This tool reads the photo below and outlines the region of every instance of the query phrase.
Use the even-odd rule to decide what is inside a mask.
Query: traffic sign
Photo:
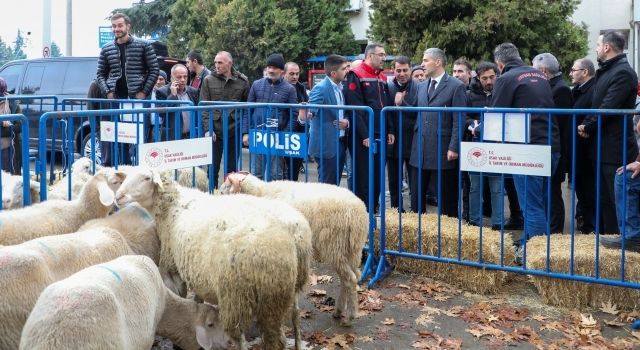
[[[42,54],[43,58],[49,58],[51,56],[51,52],[49,47],[45,46],[43,49]]]
[[[112,33],[112,28],[109,26],[99,26],[99,37],[98,35],[99,43],[99,47],[101,48],[108,43],[114,40],[115,38],[113,31]]]

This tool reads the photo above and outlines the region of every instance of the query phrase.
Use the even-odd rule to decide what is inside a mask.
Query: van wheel
[[[91,158],[92,154],[91,155],[92,150],[91,141],[91,135],[87,135],[83,138],[82,145],[82,156],[84,157]],[[101,152],[101,146],[99,138],[95,136],[95,161],[97,165],[102,165]]]

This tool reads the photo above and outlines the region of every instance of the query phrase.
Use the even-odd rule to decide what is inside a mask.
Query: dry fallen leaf
[[[356,341],[357,340],[361,342],[365,342],[366,343],[375,341],[374,340],[374,338],[370,336],[362,336],[360,337],[356,337]]]
[[[349,345],[353,343],[356,338],[353,334],[337,334],[332,337],[328,339],[329,344],[337,345],[344,349],[350,349]]]
[[[434,324],[436,323],[430,315],[426,314],[422,314],[415,319],[415,323],[422,326],[426,326],[429,324]]]
[[[632,331],[631,334],[636,338],[640,340],[640,331]]]
[[[307,294],[310,296],[326,296],[327,292],[324,290],[317,289],[313,289]]]
[[[333,281],[333,277],[328,275],[319,275],[321,276],[317,276],[317,283],[323,284],[327,283],[331,283]]]
[[[427,315],[438,315],[442,314],[443,310],[440,310],[442,309],[427,306],[423,306],[423,307],[421,310],[421,311],[426,312]]]
[[[614,327],[623,327],[628,325],[628,323],[625,323],[620,321],[616,319],[612,320],[604,320],[603,322],[608,325]]]
[[[431,349],[433,348],[431,342],[424,340],[417,340],[412,343],[412,347],[418,349]]]
[[[616,309],[616,305],[611,303],[611,301],[610,301],[605,304],[603,301],[601,308],[600,309],[600,310],[605,313],[613,315],[617,315],[620,311]]]
[[[411,287],[407,285],[403,284],[398,284],[397,286],[398,288],[411,289]]]
[[[504,335],[504,332],[499,329],[496,328],[491,326],[479,324],[475,325],[474,326],[474,327],[470,329],[466,329],[466,331],[470,333],[476,337],[479,338],[483,336],[494,336],[499,337]]]
[[[583,315],[585,314],[580,314],[581,318],[580,326],[583,327],[588,328],[592,328],[597,326],[597,322],[590,313],[588,316]]]
[[[393,325],[395,324],[395,320],[392,318],[385,318],[381,323],[385,325]]]
[[[499,317],[498,317],[494,315],[490,315],[487,317],[487,321],[490,322],[494,322],[499,320]]]
[[[449,296],[442,294],[439,293],[434,296],[434,298],[436,301],[440,301],[443,302],[448,300],[451,299],[451,296]]]
[[[305,310],[299,310],[299,312],[300,318],[305,319],[306,319],[310,318],[311,314],[311,311]]]
[[[548,319],[542,315],[538,314],[535,315],[531,318],[540,322],[544,322]]]

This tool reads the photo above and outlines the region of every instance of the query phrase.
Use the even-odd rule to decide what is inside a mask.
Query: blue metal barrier
[[[8,128],[11,135],[12,135],[11,144],[6,148],[0,152],[0,166],[3,170],[0,174],[0,198],[3,198],[3,190],[10,190],[4,186],[7,180],[3,177],[21,173],[23,184],[23,206],[31,205],[30,188],[29,151],[29,143],[23,141],[29,139],[29,125],[27,117],[23,114],[6,114],[0,116],[0,128],[4,129]],[[20,143],[21,156],[20,157],[21,168],[17,169],[13,168],[15,164],[14,160],[17,152],[15,146],[16,143]],[[4,203],[0,206],[0,210],[5,210]],[[4,122],[11,122],[12,125],[5,126]],[[20,124],[18,131],[16,123]]]
[[[430,112],[437,113],[437,146],[435,150],[438,156],[437,167],[438,205],[435,213],[441,213],[442,199],[442,159],[443,149],[442,138],[445,133],[442,127],[444,113],[452,113],[453,117],[458,119],[458,138],[462,141],[466,113],[478,114],[482,125],[486,113],[498,113],[502,120],[501,139],[495,143],[511,143],[504,141],[507,134],[505,119],[507,114],[514,113],[525,115],[525,143],[530,144],[529,118],[534,114],[547,121],[557,118],[571,118],[571,137],[566,141],[570,141],[571,164],[570,179],[576,185],[576,170],[577,116],[586,116],[597,118],[598,131],[596,135],[590,135],[590,142],[595,142],[597,153],[591,155],[596,157],[595,180],[596,189],[595,208],[595,260],[593,276],[577,274],[574,267],[575,239],[576,229],[574,223],[576,190],[574,185],[571,189],[571,218],[570,231],[571,239],[569,273],[560,273],[551,269],[551,187],[553,173],[544,181],[547,185],[545,209],[546,223],[546,255],[545,268],[541,270],[528,268],[526,264],[526,253],[527,239],[523,240],[523,263],[520,267],[505,261],[505,245],[504,212],[501,213],[500,236],[500,263],[489,263],[483,260],[482,243],[483,233],[481,221],[478,228],[480,242],[478,260],[463,259],[461,252],[462,240],[461,229],[463,224],[460,194],[457,198],[458,244],[456,257],[445,257],[441,255],[441,219],[438,215],[437,231],[436,254],[430,255],[421,251],[422,243],[421,217],[418,218],[418,243],[416,252],[407,252],[402,245],[402,221],[400,221],[398,236],[399,247],[387,247],[386,236],[386,207],[381,205],[380,244],[380,256],[376,273],[369,285],[372,286],[383,277],[388,268],[385,256],[395,256],[505,271],[609,285],[636,288],[640,288],[640,281],[632,281],[625,277],[625,260],[624,239],[621,257],[619,278],[602,278],[599,259],[600,249],[599,240],[602,233],[600,228],[601,206],[600,194],[601,190],[601,177],[602,156],[600,151],[603,144],[602,125],[604,118],[618,118],[624,115],[624,119],[614,126],[621,128],[622,162],[616,166],[626,166],[629,152],[627,145],[629,133],[628,119],[638,111],[632,110],[587,110],[491,108],[387,107],[380,114],[381,134],[385,133],[385,121],[389,121],[390,113],[397,113],[401,126],[407,113],[417,113],[416,135],[422,135],[424,124],[423,113]],[[519,193],[523,213],[527,216],[527,188],[529,176],[518,175],[524,182],[524,193]],[[546,122],[546,146],[551,145],[552,123]],[[413,141],[419,151],[418,157],[422,162],[423,138]],[[462,188],[462,172],[459,168],[459,159],[462,155],[458,154],[458,168],[457,172],[458,188]],[[504,201],[504,182],[505,174],[500,174],[501,197]],[[622,213],[627,213],[626,192],[623,192]],[[625,235],[628,224],[624,221],[619,230]],[[623,188],[626,188],[627,178],[623,169],[622,176]],[[380,186],[384,194],[385,177],[381,175]],[[384,176],[386,170],[383,162],[379,171]],[[402,207],[399,207],[399,220],[402,220]],[[384,146],[381,150],[383,158],[387,155]],[[396,139],[402,140],[406,135],[399,134]],[[421,212],[423,203],[418,202],[418,207]],[[482,206],[480,205],[480,219],[482,222]],[[486,142],[481,135],[478,142]],[[397,171],[401,173],[402,169],[389,169]],[[418,182],[418,193],[422,190]],[[480,172],[480,179],[486,175]],[[525,231],[528,223],[525,219]]]

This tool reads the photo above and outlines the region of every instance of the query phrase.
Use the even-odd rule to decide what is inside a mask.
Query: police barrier
[[[615,181],[603,172],[604,167],[621,168],[615,179],[621,189],[620,200],[616,199],[618,214],[627,213],[626,219],[620,220],[619,231],[625,238],[631,224],[637,225],[640,221],[631,222],[628,217],[629,213],[638,217],[638,197],[636,193],[630,203],[627,198],[633,191],[625,190],[632,174],[627,174],[625,166],[635,160],[628,157],[637,153],[630,119],[636,110],[602,110],[439,108],[386,107],[379,116],[383,135],[385,131],[385,120],[396,118],[400,126],[408,121],[407,114],[416,118],[410,156],[410,167],[432,168],[431,174],[412,169],[416,183],[410,184],[413,199],[411,205],[414,211],[424,212],[427,204],[423,202],[422,176],[437,176],[437,206],[434,212],[457,217],[457,256],[443,256],[441,217],[437,216],[436,255],[425,254],[421,249],[423,232],[421,218],[418,219],[418,245],[416,251],[407,251],[402,245],[402,224],[398,233],[398,247],[387,247],[386,208],[381,205],[380,244],[380,257],[374,278],[370,282],[371,287],[389,272],[386,256],[396,256],[469,266],[616,286],[640,288],[640,281],[629,280],[625,272],[625,240],[622,240],[619,278],[601,277],[600,248],[601,234],[614,232],[601,226],[604,210],[612,210],[603,205],[605,184]],[[578,274],[575,268],[575,239],[577,232],[574,220],[576,212],[576,186],[571,186],[570,203],[570,241],[568,274],[551,269],[551,251],[552,187],[559,189],[558,180],[553,177],[559,144],[554,145],[552,136],[556,130],[553,123],[546,122],[553,119],[569,118],[564,123],[568,130],[561,141],[565,143],[565,163],[571,154],[568,171],[572,184],[577,185],[584,174],[577,172],[577,159],[584,160],[583,153],[593,151],[590,155],[594,162],[595,207],[581,214],[594,222],[595,255],[593,275]],[[500,263],[489,263],[483,260],[483,222],[471,223],[478,225],[479,243],[477,260],[463,259],[461,249],[462,242],[461,227],[465,225],[460,195],[446,198],[443,192],[443,181],[451,181],[451,171],[447,174],[443,163],[448,161],[454,170],[456,191],[463,188],[463,173],[458,166],[462,162],[464,169],[481,179],[491,173],[498,174],[500,191],[496,198],[500,198],[499,228],[500,234]],[[507,176],[513,177],[516,183],[518,198],[524,214],[524,237],[520,240],[521,266],[505,260],[505,232],[503,208],[504,182]],[[546,258],[544,270],[527,268],[527,240],[535,235],[546,235]],[[597,121],[597,133],[586,138],[577,135],[577,127],[585,116]],[[474,129],[477,123],[468,123],[466,115],[476,114],[482,133],[470,142],[461,142],[467,125]],[[621,161],[613,164],[601,154],[605,146],[609,148],[616,147],[621,151]],[[452,136],[455,141],[460,159],[446,160]],[[455,213],[446,212],[447,199],[455,201]],[[424,164],[424,153],[431,153],[436,163]],[[542,132],[543,138],[532,135],[532,122],[536,122],[536,133]],[[541,214],[532,210],[541,204],[543,216],[539,218],[532,216]],[[402,194],[399,200],[399,220],[402,220]],[[613,129],[617,130],[618,140],[610,141]],[[608,123],[607,134],[603,136],[603,119]],[[401,133],[395,138],[401,145],[405,136]],[[477,210],[482,222],[482,205],[470,210]],[[384,193],[385,177],[381,175],[380,186]],[[385,166],[383,162],[378,171],[385,175]],[[388,169],[402,174],[401,161],[398,169]],[[380,154],[385,158],[387,150],[383,147]],[[397,157],[404,158],[402,147]],[[590,191],[594,188],[582,188],[582,191]],[[584,140],[591,144],[586,149]],[[442,126],[446,124],[451,132]]]
[[[16,147],[16,138],[19,137],[29,140],[29,125],[28,120],[24,114],[5,114],[0,116],[0,129],[7,131],[7,136],[2,136],[3,142],[3,147],[0,151],[0,164],[2,171],[0,174],[0,196],[3,200],[2,210],[7,209],[9,203],[5,203],[5,194],[2,192],[13,190],[6,185],[8,181],[5,177],[21,174],[22,178],[23,184],[30,184],[29,155],[29,147],[28,142],[22,142]],[[32,200],[30,196],[30,185],[23,185],[23,203],[25,206],[31,204]],[[16,157],[20,158],[19,167],[17,164]],[[7,140],[6,148],[4,140]]]
[[[46,135],[50,125],[58,123],[64,124],[67,130],[78,130],[75,135],[70,132],[60,141],[65,146],[62,151],[64,166],[70,168],[74,158],[74,154],[79,140],[84,140],[83,155],[93,160],[94,164],[118,167],[119,165],[138,164],[138,147],[146,142],[172,140],[172,127],[182,131],[183,118],[176,118],[177,114],[187,113],[190,124],[188,133],[189,138],[198,136],[197,118],[195,109],[181,108],[150,107],[160,105],[192,105],[191,101],[146,101],[91,99],[73,99],[78,101],[101,104],[106,107],[115,104],[142,103],[142,108],[130,109],[111,109],[64,111],[53,113],[45,113],[40,120],[39,129],[40,140],[39,149],[38,173],[45,179],[47,160],[46,155],[47,139]],[[67,178],[70,198],[72,177],[70,172]],[[46,191],[41,191],[41,198],[46,200]],[[49,164],[51,170],[56,166],[52,160]],[[42,189],[46,189],[46,182],[42,181],[41,185]],[[53,182],[53,171],[50,171],[50,182]],[[184,135],[179,134],[177,140]]]

